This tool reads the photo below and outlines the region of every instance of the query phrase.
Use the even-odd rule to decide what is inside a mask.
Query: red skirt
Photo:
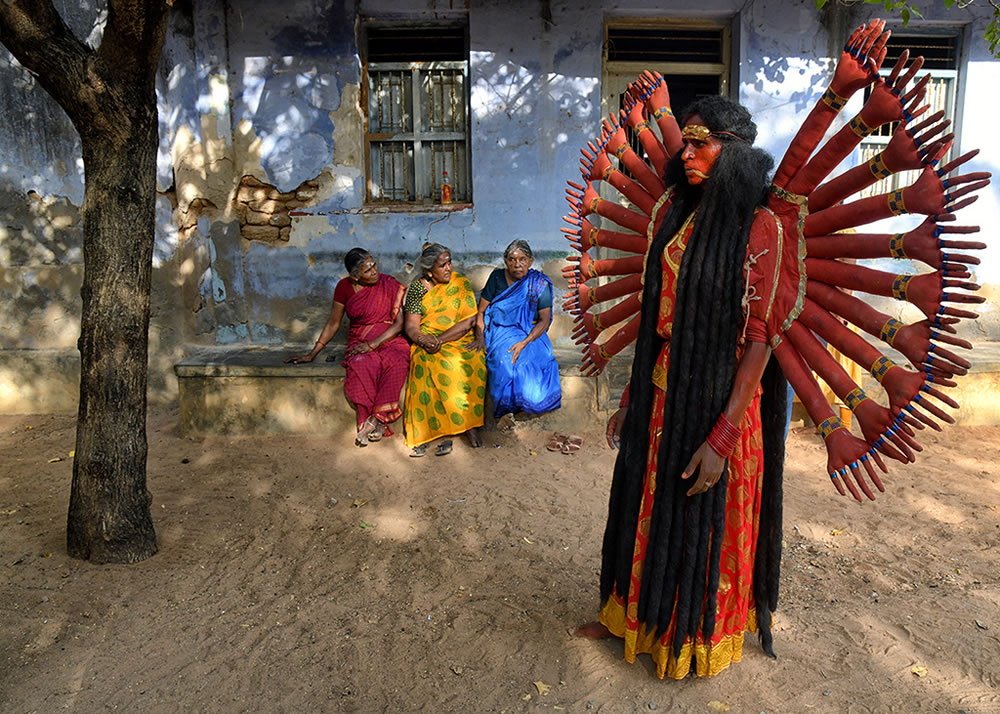
[[[599,621],[615,635],[625,639],[625,659],[632,663],[638,653],[649,653],[656,664],[658,677],[685,678],[693,667],[698,676],[713,676],[741,659],[745,631],[756,630],[756,614],[753,605],[753,570],[760,512],[763,459],[759,388],[739,425],[742,437],[728,463],[728,486],[725,517],[725,529],[721,551],[719,588],[717,595],[715,630],[709,642],[704,641],[700,625],[695,636],[685,638],[679,658],[674,656],[672,645],[676,624],[676,608],[666,632],[656,639],[636,617],[656,484],[657,457],[661,436],[665,392],[657,386],[655,390],[650,426],[647,464],[635,541],[631,579],[628,593],[613,592],[601,610]]]

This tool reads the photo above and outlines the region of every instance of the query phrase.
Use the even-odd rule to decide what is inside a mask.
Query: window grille
[[[366,142],[368,153],[368,198],[371,203],[427,205],[440,203],[442,177],[446,170],[452,189],[452,202],[471,203],[471,183],[469,173],[468,63],[464,27],[371,27],[367,37],[368,56],[367,75],[368,109]]]

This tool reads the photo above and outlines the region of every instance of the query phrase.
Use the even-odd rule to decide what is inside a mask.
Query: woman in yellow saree
[[[472,447],[482,446],[477,427],[483,426],[486,385],[485,355],[469,346],[473,339],[472,330],[477,314],[475,294],[467,277],[452,271],[450,250],[438,244],[425,244],[419,262],[422,275],[411,283],[406,293],[404,330],[412,343],[404,416],[406,445],[414,448],[410,456],[424,456],[428,443],[438,438],[465,433]],[[439,444],[436,454],[443,455],[451,452],[452,442],[448,439]]]

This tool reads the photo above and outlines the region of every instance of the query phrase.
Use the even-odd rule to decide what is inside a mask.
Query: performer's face
[[[712,169],[722,149],[722,143],[716,137],[708,135],[703,140],[691,137],[684,139],[681,156],[684,166],[686,178],[690,185],[701,185],[709,178]],[[684,126],[698,125],[703,126],[703,120],[700,115],[695,114],[688,119]]]
[[[434,265],[430,270],[431,278],[435,283],[442,284],[450,282],[452,271],[452,261],[450,253],[444,252],[439,255]]]
[[[373,257],[366,257],[357,274],[356,281],[362,285],[373,285],[377,283],[379,274],[378,272],[377,263]]]
[[[508,254],[504,259],[506,270],[509,276],[515,281],[523,279],[533,263],[533,259],[529,257],[521,250],[515,249]]]

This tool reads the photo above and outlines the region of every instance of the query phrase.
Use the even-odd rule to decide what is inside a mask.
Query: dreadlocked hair
[[[657,456],[656,487],[638,604],[638,619],[647,625],[647,632],[665,633],[676,608],[673,648],[676,657],[686,636],[694,636],[700,623],[707,641],[714,630],[728,472],[707,493],[686,497],[691,482],[679,477],[696,449],[702,444],[728,401],[736,369],[736,347],[744,320],[742,305],[747,240],[755,209],[764,202],[772,160],[767,153],[751,146],[757,130],[745,108],[720,97],[705,97],[695,102],[684,115],[698,114],[709,129],[734,134],[717,136],[724,146],[702,188],[687,185],[679,152],[670,160],[665,176],[672,189],[671,204],[648,252],[640,326],[630,382],[631,395],[609,501],[609,516],[603,544],[601,587],[602,602],[615,592],[623,596],[629,591],[635,535],[644,479],[654,390],[647,388],[664,341],[656,331],[662,279],[661,254],[689,216],[697,210],[681,264],[678,278],[661,439]]]

